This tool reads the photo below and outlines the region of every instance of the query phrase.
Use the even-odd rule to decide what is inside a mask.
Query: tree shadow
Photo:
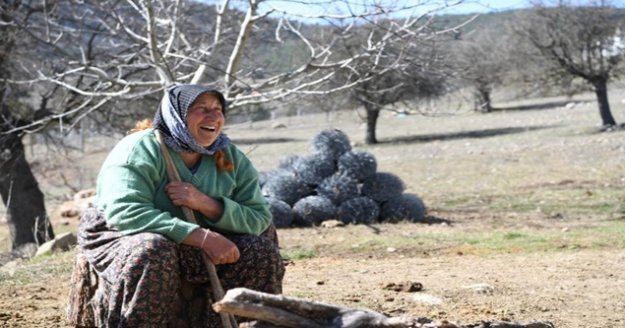
[[[513,134],[552,128],[553,128],[559,125],[545,125],[543,126],[511,127],[505,128],[485,129],[481,130],[467,131],[452,133],[429,134],[423,135],[419,135],[405,136],[390,138],[379,141],[380,144],[391,143],[389,144],[398,143],[412,143],[423,142],[440,141],[460,139],[493,137],[503,135]]]
[[[431,215],[426,215],[423,219],[418,221],[414,222],[414,224],[426,224],[430,225],[439,224],[445,224],[450,226],[454,223],[450,220],[438,217]],[[373,233],[377,235],[381,233],[381,229],[374,225],[368,224],[364,224],[367,228],[371,229]]]
[[[504,111],[512,111],[535,110],[545,110],[552,109],[565,106],[570,103],[574,103],[577,104],[581,102],[585,102],[592,101],[589,99],[574,99],[576,100],[570,99],[572,100],[557,100],[549,101],[533,104],[522,105],[503,107],[493,107],[491,112]]]
[[[450,226],[452,225],[452,221],[447,219],[442,218],[431,215],[427,215],[420,223],[423,223],[431,225],[436,224],[446,224]]]
[[[239,145],[247,145],[262,144],[281,143],[285,143],[290,142],[299,141],[299,139],[291,138],[275,138],[268,137],[264,138],[244,139],[232,139],[232,143]]]

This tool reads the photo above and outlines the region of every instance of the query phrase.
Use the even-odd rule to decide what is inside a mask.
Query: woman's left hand
[[[175,205],[182,206],[195,210],[199,210],[201,202],[206,202],[206,199],[208,196],[201,192],[191,184],[184,182],[171,182],[165,186],[165,191]]]

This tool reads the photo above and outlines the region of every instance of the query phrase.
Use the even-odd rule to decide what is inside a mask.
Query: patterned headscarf
[[[206,93],[210,93],[217,96],[222,106],[222,110],[225,115],[226,105],[225,98],[219,91],[199,85],[191,85],[178,85],[167,90],[153,121],[153,127],[162,132],[164,142],[175,151],[179,152],[184,151],[191,152],[195,152],[207,155],[212,155],[216,152],[224,148],[230,143],[230,139],[226,135],[222,133],[217,138],[214,143],[207,147],[202,146],[191,136],[186,125],[187,115],[189,108],[200,95]]]

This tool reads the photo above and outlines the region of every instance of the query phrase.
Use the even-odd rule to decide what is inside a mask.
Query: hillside
[[[517,103],[499,103],[497,107],[510,109],[486,115],[466,112],[446,116],[386,115],[380,119],[380,145],[364,146],[360,141],[364,132],[352,112],[286,118],[281,120],[230,125],[227,132],[250,157],[258,170],[270,170],[285,155],[307,153],[311,137],[325,128],[335,127],[347,132],[357,148],[367,150],[376,156],[380,170],[396,173],[406,182],[408,191],[420,194],[429,210],[429,223],[374,224],[331,228],[300,228],[279,230],[283,256],[289,259],[283,292],[288,295],[378,311],[395,316],[404,314],[457,321],[466,324],[483,320],[550,321],[557,327],[616,328],[625,324],[622,295],[625,279],[622,263],[625,259],[625,148],[622,143],[625,132],[599,133],[596,124],[597,109],[590,94],[568,100],[569,106],[561,105],[563,99],[539,99]],[[63,318],[73,252],[14,263],[0,270],[0,327],[64,327]],[[107,143],[92,144],[85,154],[74,153],[70,159],[78,165],[66,169],[66,175],[80,167],[86,178],[94,173],[114,140],[108,139]],[[625,93],[617,90],[611,94],[618,121],[625,120],[622,102]],[[48,175],[43,164],[38,172],[43,190],[49,191],[59,181]],[[56,213],[53,218],[57,232],[75,229],[77,221],[58,217]],[[395,291],[394,286],[418,281],[424,288],[418,292]],[[2,227],[0,238],[6,246],[8,232]],[[540,108],[532,110],[516,110],[520,105]],[[287,127],[280,129],[271,128],[278,121]]]

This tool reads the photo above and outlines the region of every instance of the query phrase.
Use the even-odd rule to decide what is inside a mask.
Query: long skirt
[[[220,317],[211,309],[212,299],[208,273],[198,248],[178,244],[159,234],[145,233],[126,235],[108,228],[103,213],[91,207],[82,215],[78,233],[79,255],[84,256],[93,270],[97,273],[97,288],[89,301],[95,326],[104,327],[221,327]],[[278,250],[278,241],[275,228],[272,224],[261,236],[238,234],[224,234],[239,247],[241,257],[236,263],[216,266],[224,291],[238,286],[268,293],[280,294],[282,290],[282,280],[285,272],[284,265]],[[70,303],[73,297],[74,285],[70,294]]]

